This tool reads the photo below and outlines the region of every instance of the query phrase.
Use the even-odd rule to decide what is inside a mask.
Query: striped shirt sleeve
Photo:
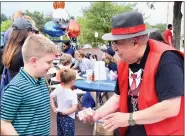
[[[21,92],[19,88],[13,85],[8,85],[5,90],[2,100],[1,105],[1,120],[6,120],[10,121],[14,120],[14,118],[21,102],[22,101],[22,97]]]

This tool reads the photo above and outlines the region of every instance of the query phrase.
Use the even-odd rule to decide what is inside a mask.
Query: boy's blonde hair
[[[69,54],[65,54],[65,53],[61,56],[60,61],[59,63],[64,66],[66,66],[72,63],[72,56]]]
[[[24,62],[28,62],[31,57],[35,57],[39,58],[43,57],[46,53],[51,53],[55,54],[57,49],[55,44],[50,40],[43,35],[41,34],[33,34],[29,36],[28,36],[23,45],[22,49],[22,53]]]
[[[62,69],[58,72],[58,76],[57,79],[61,82],[65,84],[71,83],[70,82],[75,80],[76,78],[76,72],[72,69],[64,69],[66,68]]]

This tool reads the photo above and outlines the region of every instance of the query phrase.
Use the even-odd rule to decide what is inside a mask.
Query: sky
[[[44,13],[46,15],[51,13],[53,9],[53,5],[52,2],[1,2],[1,13],[3,13],[7,15],[8,16],[12,16],[12,14],[16,11],[21,9],[23,11],[27,9],[27,10],[32,11],[40,11]],[[158,23],[167,23],[167,12],[168,2],[156,2],[155,5],[155,9],[149,9],[146,3],[147,2],[137,2],[137,7],[143,14],[144,12],[146,17],[147,15],[148,19],[145,21],[147,22],[151,25],[154,25]],[[71,16],[77,17],[78,16],[82,16],[82,14],[81,9],[90,5],[90,3],[88,2],[66,2],[65,4],[65,8]],[[126,2],[129,3],[136,3],[134,2]],[[171,12],[173,12],[172,10]]]

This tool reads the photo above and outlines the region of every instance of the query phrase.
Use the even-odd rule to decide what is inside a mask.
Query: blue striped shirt
[[[19,135],[49,135],[50,131],[50,112],[49,93],[45,81],[42,77],[38,80],[37,80],[32,77],[21,68],[19,72],[11,81],[7,86],[5,90],[1,105],[1,120],[10,121],[15,129]]]

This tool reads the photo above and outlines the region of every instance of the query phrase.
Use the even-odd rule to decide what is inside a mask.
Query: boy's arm
[[[56,98],[58,93],[58,88],[57,88],[51,92],[50,97],[50,104],[53,111],[56,112],[56,107],[54,102],[54,98]]]
[[[53,111],[56,112],[56,108],[53,97],[54,96],[50,96],[50,104]]]
[[[18,135],[18,134],[11,123],[12,122],[1,120],[1,135]]]
[[[18,135],[18,134],[15,129],[11,122],[15,119],[15,116],[21,103],[22,99],[22,93],[20,89],[16,86],[12,85],[8,85],[5,90],[1,103],[1,134],[4,135]]]
[[[63,115],[69,115],[73,113],[77,110],[77,104],[73,104],[72,107],[63,111],[62,112]]]
[[[63,115],[69,115],[75,112],[76,112],[78,103],[77,95],[78,94],[74,93],[73,94],[72,105],[71,103],[72,107],[67,109],[63,111],[62,112]]]

